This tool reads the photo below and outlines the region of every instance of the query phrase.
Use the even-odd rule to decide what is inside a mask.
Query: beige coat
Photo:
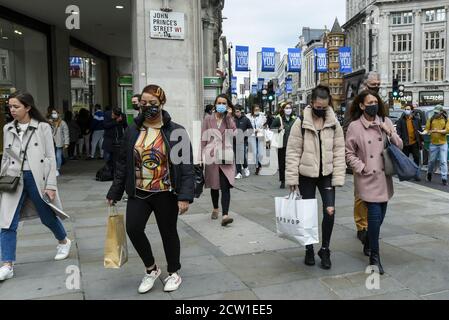
[[[38,189],[42,197],[44,189],[56,190],[56,197],[52,204],[62,210],[62,206],[58,192],[56,176],[56,166],[55,153],[51,126],[47,123],[40,123],[33,119],[30,123],[29,128],[23,138],[23,149],[30,136],[32,128],[35,130],[29,144],[26,156]],[[4,137],[4,147],[0,175],[18,176],[21,168],[21,154],[22,148],[21,143],[13,122],[5,125],[3,129]],[[23,190],[23,180],[22,178],[15,193],[0,193],[0,228],[9,228],[11,224]],[[27,198],[21,212],[20,221],[39,217],[37,211],[33,203]]]
[[[318,134],[313,124],[312,111],[312,107],[306,107],[304,111],[304,118],[303,122],[299,119],[293,124],[287,145],[286,158],[286,185],[299,185],[299,175],[307,177],[316,178],[320,175],[319,171],[320,167],[319,155],[320,149]],[[346,165],[345,162],[345,145],[342,127],[338,121],[332,108],[327,108],[325,122],[321,134],[322,161],[323,167],[322,175],[327,176],[332,174],[332,186],[343,186],[345,182]],[[302,133],[301,124],[304,128],[304,140]]]

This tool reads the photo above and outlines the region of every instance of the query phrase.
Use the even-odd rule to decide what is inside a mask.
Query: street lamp
[[[374,22],[374,18],[371,16],[367,18],[366,21],[361,24],[366,25],[369,27],[369,35],[368,33],[369,44],[368,51],[369,49],[368,65],[369,71],[373,71],[373,30],[372,26],[375,25],[379,25],[379,23]]]
[[[228,70],[229,82],[228,94],[230,99],[232,100],[232,65],[231,54],[231,50],[233,47],[231,41],[228,45]]]

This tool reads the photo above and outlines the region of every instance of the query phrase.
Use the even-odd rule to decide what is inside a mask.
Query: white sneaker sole
[[[177,290],[182,283],[182,279],[181,279],[178,285],[174,288],[165,288],[164,286],[164,292],[172,292]]]
[[[55,256],[54,260],[57,261],[61,261],[67,259],[69,256],[71,251],[72,241],[70,242],[70,246],[67,254],[62,256]]]
[[[145,294],[152,290],[152,289],[154,286],[154,284],[158,278],[159,278],[161,274],[161,270],[160,269],[154,281],[152,286],[148,289],[144,290],[142,290],[141,291],[140,286],[137,291],[138,291],[139,294]]]
[[[11,273],[9,274],[5,277],[6,278],[0,279],[0,281],[5,281],[10,279],[14,277],[14,275],[15,274]]]

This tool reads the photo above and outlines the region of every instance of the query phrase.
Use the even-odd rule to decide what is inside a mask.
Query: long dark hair
[[[43,122],[47,123],[47,120],[45,119],[37,108],[33,97],[30,93],[26,92],[16,91],[16,92],[10,95],[8,99],[12,99],[13,98],[17,99],[20,103],[27,107],[31,108],[29,112],[30,117],[35,120],[39,122]]]
[[[216,106],[219,98],[220,99],[221,98],[226,99],[228,108],[229,107],[232,108],[232,116],[234,116],[235,112],[235,108],[231,100],[228,96],[229,95],[223,94],[221,94],[217,96],[214,102],[214,106]]]
[[[329,87],[323,85],[319,85],[312,90],[312,95],[311,97],[312,103],[316,101],[319,98],[325,100],[327,99],[329,101],[329,105],[332,109],[333,107],[333,102],[332,95],[331,95]]]
[[[363,114],[363,112],[360,107],[360,104],[364,104],[364,102],[367,96],[370,95],[374,96],[377,100],[379,106],[377,115],[383,119],[384,120],[387,115],[386,112],[384,104],[382,100],[379,95],[375,92],[370,90],[364,90],[358,95],[357,95],[352,104],[350,108],[350,116],[351,122],[359,119]]]

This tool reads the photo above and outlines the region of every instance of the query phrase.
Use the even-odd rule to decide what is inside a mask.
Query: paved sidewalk
[[[353,192],[352,177],[348,176],[346,187],[337,190],[336,222],[331,244],[333,268],[327,272],[318,266],[310,267],[303,265],[304,249],[292,242],[278,238],[275,233],[274,196],[285,196],[286,191],[278,189],[277,177],[251,177],[238,182],[232,193],[231,211],[236,223],[222,229],[219,221],[210,221],[211,203],[208,190],[192,205],[188,214],[180,219],[179,227],[183,284],[179,290],[170,294],[164,293],[162,279],[167,275],[165,258],[154,217],[151,218],[147,229],[157,262],[163,269],[163,275],[150,293],[141,296],[136,291],[145,271],[134,249],[129,243],[129,261],[121,270],[107,270],[103,268],[103,247],[105,238],[107,210],[104,199],[110,183],[95,182],[95,172],[102,164],[97,161],[78,161],[67,164],[59,181],[64,208],[72,217],[65,225],[74,244],[70,259],[60,262],[53,261],[57,243],[49,232],[39,221],[26,222],[19,230],[18,257],[14,278],[0,284],[0,299],[218,299],[449,299],[449,194],[410,183],[396,183],[396,194],[390,205],[382,231],[381,252],[386,273],[381,279],[379,290],[368,290],[365,285],[368,260],[363,254],[360,242],[356,239],[352,213]],[[70,290],[66,288],[67,266],[78,266],[81,272],[81,286],[79,290]],[[121,203],[119,209],[124,212],[125,204]]]

